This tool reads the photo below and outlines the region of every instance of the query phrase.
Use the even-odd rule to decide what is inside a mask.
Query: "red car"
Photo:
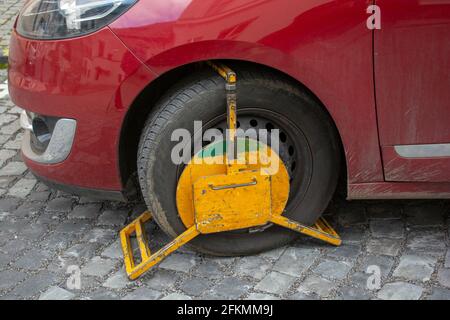
[[[170,135],[176,128],[186,128],[194,135],[194,121],[201,120],[205,128],[226,128],[225,97],[222,78],[205,65],[206,61],[221,60],[237,72],[240,128],[279,128],[281,143],[279,154],[289,171],[291,182],[290,196],[286,214],[296,220],[311,224],[322,214],[334,193],[340,176],[345,179],[348,199],[450,198],[450,2],[443,0],[52,0],[28,0],[17,19],[10,44],[9,88],[12,101],[25,110],[21,119],[26,131],[22,151],[25,162],[35,175],[52,186],[107,199],[125,199],[134,188],[133,182],[137,176],[142,194],[160,226],[169,234],[178,235],[186,229],[178,216],[175,200],[176,186],[183,166],[171,163],[171,151],[176,143]],[[194,244],[202,251],[220,255],[251,253],[286,244],[295,234],[272,227],[256,232],[241,232],[204,236]]]

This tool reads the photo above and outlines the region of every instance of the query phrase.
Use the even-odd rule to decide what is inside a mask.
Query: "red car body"
[[[26,165],[38,176],[55,184],[90,190],[106,198],[120,198],[130,178],[133,156],[128,161],[126,156],[136,152],[132,122],[143,108],[151,108],[151,104],[138,103],[144,92],[151,102],[181,75],[184,66],[213,59],[231,59],[251,62],[275,69],[290,76],[309,89],[325,106],[337,127],[345,153],[349,199],[400,198],[450,198],[450,113],[450,2],[436,0],[375,0],[381,11],[381,30],[367,28],[368,8],[374,1],[364,0],[141,0],[112,23],[96,32],[72,39],[39,41],[26,38],[13,31],[10,48],[9,88],[12,101],[26,110],[45,115],[76,119],[77,127],[72,149],[64,161],[54,164],[42,164],[25,157]]]

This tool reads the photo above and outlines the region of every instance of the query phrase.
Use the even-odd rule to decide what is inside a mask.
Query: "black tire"
[[[318,219],[326,208],[336,188],[339,173],[340,150],[335,128],[329,117],[320,104],[298,85],[289,79],[272,72],[252,67],[231,64],[238,76],[238,119],[257,117],[264,119],[286,131],[291,144],[281,157],[287,164],[291,178],[291,193],[285,215],[304,224],[311,225]],[[177,212],[176,201],[176,185],[183,169],[171,162],[171,151],[176,142],[171,142],[171,135],[174,130],[180,128],[188,129],[193,136],[193,120],[203,120],[204,128],[224,126],[226,110],[224,80],[213,71],[206,68],[185,78],[168,92],[158,103],[153,113],[149,116],[142,134],[138,154],[138,173],[143,196],[157,223],[165,232],[174,237],[186,230]],[[285,245],[296,238],[297,234],[276,226],[272,226],[259,232],[232,232],[200,236],[190,244],[200,252],[222,256],[244,255],[253,254]],[[297,158],[290,159],[291,153],[295,153]]]

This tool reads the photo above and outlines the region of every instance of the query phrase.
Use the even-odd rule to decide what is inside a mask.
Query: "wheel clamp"
[[[149,248],[144,224],[152,219],[151,212],[146,212],[135,220],[121,231],[120,235],[126,271],[129,278],[133,280],[139,277],[173,252],[200,235],[260,227],[269,224],[274,224],[326,242],[336,246],[341,245],[341,239],[329,224],[322,218],[313,226],[309,227],[294,221],[282,215],[284,211],[289,195],[289,177],[286,169],[282,163],[276,173],[260,165],[254,166],[243,164],[238,164],[236,160],[237,148],[237,103],[236,94],[237,76],[231,69],[221,64],[209,62],[208,64],[226,80],[228,129],[227,134],[227,151],[225,157],[225,169],[216,174],[202,176],[202,172],[212,172],[209,164],[195,164],[194,160],[189,164],[180,180],[177,192],[177,203],[180,214],[187,217],[184,221],[187,230],[161,249],[152,254]],[[141,257],[140,262],[135,262],[130,237],[135,234]],[[263,148],[270,153],[270,147],[258,145],[260,149],[256,151],[260,153]],[[197,172],[197,178],[192,182],[193,172]],[[248,156],[250,151],[243,152]]]

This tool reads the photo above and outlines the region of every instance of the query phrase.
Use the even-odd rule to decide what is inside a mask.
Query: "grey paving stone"
[[[15,261],[14,266],[20,268],[27,270],[38,270],[42,268],[50,257],[51,256],[50,252],[49,252],[45,250],[39,250],[39,251],[33,248],[20,258],[19,259]]]
[[[21,237],[27,240],[34,241],[32,242],[37,241],[41,239],[47,233],[49,229],[48,225],[39,223],[33,223],[29,225],[21,230]]]
[[[79,259],[71,257],[65,257],[57,255],[59,256],[53,257],[47,267],[47,270],[56,274],[66,276],[66,274],[70,271],[69,267],[70,268],[75,266],[79,268],[81,264],[81,262]]]
[[[78,202],[79,204],[96,203],[100,203],[102,202],[98,199],[93,198],[89,197],[82,196],[82,198],[81,196]]]
[[[408,224],[418,226],[435,226],[440,225],[444,223],[444,214],[445,206],[440,202],[430,202],[425,204],[413,205],[409,205],[405,206],[405,211],[407,218]]]
[[[50,191],[49,187],[43,183],[42,182],[38,182],[38,183],[35,189],[36,192]]]
[[[209,294],[214,295],[212,296],[219,297],[225,299],[238,299],[249,291],[253,285],[249,281],[241,279],[235,278],[225,278],[212,288],[209,290]]]
[[[115,293],[110,291],[106,291],[103,289],[99,289],[91,293],[86,297],[85,296],[85,300],[108,300],[106,301],[115,300],[119,300],[119,296]]]
[[[0,272],[0,291],[9,289],[15,286],[26,278],[26,274],[22,272],[18,272],[13,270],[6,270]]]
[[[69,277],[75,273],[72,272],[68,272],[71,270],[67,270],[67,271],[64,275],[64,276],[66,280],[61,286],[65,289],[71,291],[72,289],[75,293],[79,294],[82,292],[89,292],[97,289],[102,287],[103,282],[100,278],[86,275],[81,272],[80,276],[81,276],[80,280],[81,280],[79,284],[80,286],[79,288],[73,289],[73,283],[71,282]]]
[[[34,202],[25,202],[16,209],[13,213],[14,217],[18,217],[22,218],[33,217],[37,215],[41,209],[42,209],[43,205],[42,203]]]
[[[369,300],[373,297],[372,296],[369,292],[361,288],[357,288],[349,286],[345,286],[342,288],[340,288],[338,298],[344,300]]]
[[[7,165],[0,169],[0,176],[15,176],[22,175],[27,169],[24,163],[22,162],[18,162],[12,161],[14,162],[9,162]]]
[[[87,205],[79,205],[74,208],[69,214],[68,217],[71,219],[96,219],[100,213],[100,211],[101,205],[97,204],[89,204]]]
[[[0,135],[0,145],[1,145],[8,141],[10,137],[9,135],[1,134]]]
[[[12,294],[7,294],[3,296],[0,296],[0,300],[3,301],[17,301],[24,300],[24,299],[17,296],[11,295]]]
[[[113,230],[105,229],[95,228],[90,230],[82,237],[82,241],[85,242],[94,243],[98,243],[102,244],[111,242],[113,240],[118,238],[119,236],[118,232],[117,232]]]
[[[73,293],[59,287],[55,286],[54,286],[52,287],[51,287],[39,297],[39,300],[72,300],[76,295]]]
[[[344,261],[339,261],[339,262],[331,260],[325,260],[318,265],[314,270],[315,273],[326,278],[331,279],[340,280],[344,279],[352,268],[352,264],[348,262]]]
[[[0,177],[0,188],[8,188],[9,184],[11,184],[11,182],[15,180],[15,177]]]
[[[57,214],[49,214],[45,212],[46,213],[41,214],[36,217],[36,223],[43,224],[47,225],[52,227],[52,228],[59,224],[60,220]]]
[[[9,114],[13,114],[20,115],[20,114],[23,110],[23,109],[17,106],[11,106],[13,107],[9,109],[8,112]],[[13,15],[14,17],[14,14]]]
[[[280,300],[279,298],[273,295],[263,293],[259,293],[255,292],[253,293],[252,293],[245,299],[248,300]]]
[[[96,243],[84,243],[82,244],[77,244],[71,247],[64,252],[64,256],[79,259],[88,259],[93,256],[95,255],[95,253],[101,245],[102,244]]]
[[[104,259],[100,257],[96,256],[95,255],[81,270],[82,274],[84,275],[102,277],[106,276],[108,274],[113,271],[117,262],[109,259]]]
[[[100,216],[98,220],[98,224],[102,225],[117,226],[123,226],[125,223],[128,216],[128,210],[105,210]]]
[[[445,268],[450,268],[450,249],[448,250],[447,251],[445,259]]]
[[[10,137],[11,136],[7,135],[0,134],[0,145],[1,145],[8,141]]]
[[[72,203],[73,203],[72,199],[66,198],[55,198],[47,203],[47,207],[45,208],[49,211],[64,212],[69,212],[72,208]]]
[[[2,127],[0,131],[1,134],[10,135],[12,135],[18,132],[20,129],[21,128],[20,123],[17,119],[16,121]]]
[[[13,212],[15,208],[17,208],[19,205],[19,199],[13,198],[3,198],[5,199],[0,199],[0,212]]]
[[[405,232],[404,225],[403,221],[399,220],[393,220],[389,221],[381,220],[370,221],[370,229],[373,237],[378,238],[388,238],[403,239]]]
[[[411,284],[403,282],[396,282],[394,283],[390,283],[385,285],[378,293],[378,298],[384,300],[417,300],[421,297],[423,292],[423,288],[416,285]]]
[[[190,278],[186,280],[180,285],[180,289],[186,294],[190,296],[194,296],[197,297],[202,295],[207,290],[211,288],[212,284],[210,280],[203,278],[197,277],[193,277],[195,278]]]
[[[15,197],[21,198],[25,198],[31,191],[34,187],[36,183],[36,180],[26,179],[20,179],[9,189],[8,194],[9,195]]]
[[[288,275],[277,272],[271,272],[256,285],[255,289],[261,291],[279,295],[286,293],[289,289],[295,282],[296,278]]]
[[[13,257],[9,254],[0,252],[0,268],[3,268],[7,266],[13,259]]]
[[[15,156],[16,154],[16,152],[11,150],[0,150],[0,167],[9,159]]]
[[[200,276],[205,277],[211,279],[218,279],[223,278],[223,270],[222,270],[220,265],[212,260],[207,260],[207,261],[197,266],[194,270],[194,274]]]
[[[65,220],[58,225],[55,230],[56,233],[74,234],[79,235],[79,234],[83,234],[89,229],[90,225],[89,221],[83,220]]]
[[[344,244],[351,244],[360,245],[365,238],[367,237],[368,233],[368,231],[363,227],[365,226],[337,226],[336,230],[340,236]]]
[[[0,113],[0,126],[3,126],[5,124],[10,123],[16,120],[17,120],[17,116],[9,114],[2,113],[1,115]]]
[[[124,297],[123,296],[122,300],[156,300],[160,298],[161,298],[162,294],[161,292],[154,290],[142,287],[141,287],[128,294]]]
[[[379,238],[377,239],[371,239],[368,244],[367,247],[367,251],[370,253],[382,255],[392,256],[396,256],[399,254],[401,247],[401,240],[397,239],[392,239],[384,238],[386,239]]]
[[[123,253],[121,247],[120,241],[117,240],[107,247],[101,254],[104,258],[105,257],[113,259],[122,259],[123,257]]]
[[[270,263],[262,258],[257,256],[250,256],[248,257],[244,257],[239,260],[238,261],[235,269],[238,274],[247,276],[252,277],[256,279],[262,279],[266,275],[267,271],[271,267],[271,263]]]
[[[161,299],[164,300],[192,300],[192,298],[186,295],[185,295],[178,293],[171,293],[169,294],[163,298]]]
[[[2,252],[11,256],[17,257],[20,253],[29,247],[26,241],[25,241],[21,239],[16,239],[8,241],[4,246],[0,247],[0,252]]]
[[[21,147],[23,138],[23,134],[20,133],[16,135],[17,136],[13,139],[11,139],[2,146],[7,149],[19,150]],[[17,175],[16,173],[15,175]]]
[[[230,267],[235,264],[236,260],[235,258],[231,257],[208,257],[208,261],[211,261],[223,267]]]
[[[163,261],[159,266],[164,269],[172,270],[182,272],[189,272],[193,267],[197,265],[198,261],[197,257],[193,255],[182,254],[174,253]]]
[[[401,206],[397,205],[394,205],[384,202],[382,204],[378,204],[370,205],[367,207],[367,212],[371,220],[387,220],[398,219],[402,218],[401,210]]]
[[[353,205],[354,204],[349,204],[339,208],[338,216],[338,220],[341,225],[345,226],[360,225],[367,224],[368,222],[366,211],[364,207],[357,204]]]
[[[12,294],[18,296],[22,298],[31,298],[37,295],[41,292],[53,285],[57,280],[57,276],[54,274],[47,271],[42,271],[37,274],[32,275],[27,279],[18,285],[11,293]]]
[[[438,278],[439,284],[447,288],[450,288],[450,269],[440,269],[438,273]]]
[[[366,273],[369,267],[372,266],[376,266],[380,268],[382,278],[387,278],[391,271],[394,265],[395,261],[393,257],[386,256],[368,255],[361,260],[360,264],[359,271]]]
[[[20,240],[18,236],[18,235],[25,227],[29,226],[30,222],[25,219],[15,219],[8,214],[7,217],[11,217],[12,218],[7,221],[3,221],[0,225],[0,231],[14,235],[14,239],[16,240]]]
[[[314,275],[310,275],[299,285],[298,291],[308,294],[316,294],[321,297],[328,297],[331,293],[335,286],[333,282],[323,278]]]
[[[52,252],[58,252],[67,248],[74,240],[76,236],[75,234],[71,234],[57,233],[53,232],[45,237],[40,243],[40,246]]]
[[[120,270],[114,274],[106,280],[103,284],[104,287],[112,289],[122,289],[132,285],[129,280],[124,270]]]
[[[172,289],[177,281],[180,279],[180,275],[172,271],[161,269],[157,269],[152,273],[144,275],[141,281],[148,287],[158,291],[163,291]]]
[[[286,249],[286,247],[280,247],[282,248],[275,249],[265,252],[259,254],[260,257],[272,260],[275,260],[279,259]]]
[[[50,192],[46,191],[39,191],[41,192],[36,191],[32,191],[29,196],[28,199],[32,201],[47,201],[49,198],[51,194]]]
[[[279,259],[275,264],[273,270],[292,276],[297,277],[302,275],[314,262],[321,252],[313,249],[307,249],[292,247],[288,247],[284,252]]]
[[[445,234],[441,230],[433,229],[427,229],[423,230],[417,230],[409,234],[408,237],[406,246],[408,250],[413,251],[417,254],[420,253],[437,257],[444,255],[446,250],[445,239]]]
[[[348,283],[349,284],[353,287],[359,288],[365,290],[369,290],[368,282],[369,284],[371,274],[364,272],[354,272],[356,273],[351,273],[348,278],[349,278]],[[377,288],[377,290],[379,289],[381,288]]]
[[[304,301],[315,300],[319,300],[320,298],[314,295],[308,295],[302,292],[296,292],[288,297],[289,300],[299,300]]]
[[[412,281],[418,281],[425,282],[429,281],[434,270],[437,262],[436,258],[413,255],[405,255],[401,257],[400,262],[398,266],[395,270],[393,276],[401,278]]]
[[[432,292],[427,298],[427,300],[450,300],[450,290],[448,289],[437,288],[433,288],[432,291]]]
[[[350,245],[344,242],[341,246],[331,249],[331,250],[327,255],[331,257],[333,257],[337,259],[354,259],[358,257],[361,253],[361,246],[355,245]]]

